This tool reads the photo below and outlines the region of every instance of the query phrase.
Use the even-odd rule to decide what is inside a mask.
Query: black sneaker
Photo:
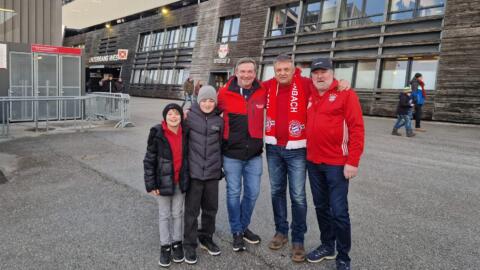
[[[327,247],[328,246],[321,245],[307,255],[307,261],[311,263],[316,263],[320,262],[324,260],[328,260],[335,259],[336,257],[335,252],[334,250]]]
[[[175,242],[172,244],[173,262],[178,263],[180,263],[184,261],[184,253],[183,246],[181,241],[177,241],[179,242]]]
[[[161,250],[160,257],[158,264],[163,267],[169,267],[171,263],[172,257],[171,250],[171,246],[169,245],[164,245],[166,246],[161,246]]]
[[[210,255],[216,256],[221,254],[220,248],[213,242],[212,237],[202,236],[200,238],[199,236],[200,247],[206,250],[207,250]]]
[[[243,239],[243,234],[241,233],[235,233],[237,234],[233,234],[233,250],[237,252],[246,250],[245,244]]]
[[[346,261],[338,260],[336,262],[336,269],[339,270],[351,270],[350,266],[350,262]]]
[[[247,228],[244,233],[243,235],[243,239],[246,241],[251,244],[256,244],[260,243],[261,239],[258,235],[255,234]]]
[[[197,259],[196,250],[193,248],[189,247],[185,247],[185,262],[188,264],[195,264],[197,263]]]

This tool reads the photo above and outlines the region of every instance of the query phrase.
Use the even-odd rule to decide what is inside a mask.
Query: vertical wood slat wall
[[[62,6],[60,0],[0,0],[0,8],[15,10],[16,15],[0,24],[0,42],[31,43],[36,43],[61,46],[62,40],[61,10]]]

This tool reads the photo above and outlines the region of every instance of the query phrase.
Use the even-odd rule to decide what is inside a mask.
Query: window
[[[312,1],[307,1],[305,4],[303,13],[302,30],[304,32],[309,32],[321,29],[329,29],[335,27],[336,5],[336,0],[316,0]]]
[[[340,14],[341,27],[347,27],[357,25],[361,25],[373,23],[382,22],[384,13],[384,1],[372,0],[342,0],[342,4]]]
[[[339,62],[335,63],[335,79],[343,79],[349,81],[354,88],[367,88],[374,89],[376,60],[358,60],[360,61],[348,62]]]
[[[412,79],[415,73],[421,73],[423,80],[425,84],[425,90],[431,90],[435,89],[436,83],[436,75],[438,63],[438,58],[435,57],[431,58],[422,58],[413,58],[412,63],[411,73],[408,79]]]
[[[402,89],[407,86],[406,81],[407,72],[408,60],[385,60],[383,63],[382,75],[381,80],[381,88],[388,89]]]
[[[390,20],[398,20],[409,19],[417,17],[431,16],[443,14],[444,10],[444,0],[390,0],[389,17]]]
[[[133,70],[132,80],[132,84],[138,84],[140,80],[140,76],[141,70]]]
[[[262,77],[262,81],[265,81],[270,79],[274,77],[275,76],[274,69],[273,65],[264,65],[263,68]]]
[[[339,80],[342,79],[351,82],[353,88],[353,78],[355,66],[355,62],[338,62],[334,64],[336,65],[334,70],[335,78]]]
[[[195,25],[189,25],[191,26],[186,26],[182,28],[181,41],[180,47],[194,47],[196,38],[197,26]]]
[[[163,48],[165,41],[165,33],[164,31],[160,31],[152,34],[153,38],[152,36],[153,41],[152,50],[159,50],[163,49]]]
[[[149,51],[150,47],[150,43],[151,35],[150,33],[143,33],[145,34],[141,34],[140,37],[138,51],[140,52]]]
[[[415,57],[413,58],[389,60],[384,60],[382,73],[381,88],[392,89],[402,89],[410,84],[408,83],[416,73],[421,73],[423,76],[423,80],[425,83],[425,89],[431,90],[435,89],[436,79],[436,74],[438,63],[438,57]]]
[[[358,61],[357,66],[355,80],[355,88],[367,88],[374,89],[376,62],[376,61]]]
[[[299,4],[295,3],[290,5],[279,6],[272,8],[269,30],[269,36],[278,36],[290,34],[294,34],[296,32],[296,28],[299,16]]]
[[[173,49],[178,47],[179,43],[180,33],[180,29],[178,28],[174,28],[172,29],[167,29],[166,36],[166,40],[165,49]]]
[[[218,39],[217,41],[222,43],[231,42],[237,41],[238,37],[240,22],[240,16],[235,16],[233,17],[229,17],[223,18],[221,19],[219,32]]]

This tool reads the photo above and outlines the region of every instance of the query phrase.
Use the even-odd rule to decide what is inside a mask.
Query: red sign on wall
[[[31,51],[33,52],[42,53],[59,54],[78,55],[78,56],[82,54],[82,49],[78,48],[66,47],[62,47],[46,45],[36,44],[32,44],[31,47]]]

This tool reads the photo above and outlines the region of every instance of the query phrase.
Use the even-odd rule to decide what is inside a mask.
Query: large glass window
[[[161,32],[156,32],[152,34],[153,38],[153,41],[152,50],[159,50],[163,49],[164,44],[165,40],[165,32],[163,31],[159,31]]]
[[[435,89],[436,83],[436,75],[438,63],[438,58],[414,58],[412,61],[411,73],[409,77],[411,80],[416,73],[422,73],[423,82],[425,83],[425,89],[430,90]]]
[[[262,76],[262,80],[265,81],[270,79],[274,77],[275,76],[274,69],[273,65],[264,65],[263,68]]]
[[[140,35],[138,51],[141,52],[145,51],[149,51],[150,50],[150,46],[151,34],[149,33],[145,33]]]
[[[222,43],[231,42],[237,41],[238,37],[240,22],[240,16],[238,15],[239,16],[221,18],[220,25],[219,33],[217,41]]]
[[[197,26],[195,25],[189,25],[191,26],[186,26],[182,28],[181,40],[181,44],[180,47],[194,47],[196,38]]]
[[[335,68],[334,72],[335,74],[335,78],[339,80],[341,79],[346,80],[350,82],[353,82],[353,75],[355,67],[355,63],[353,62],[338,62],[336,63],[335,64]]]
[[[398,20],[409,19],[417,17],[431,16],[443,14],[444,10],[444,0],[390,0],[389,17],[390,20]]]
[[[368,88],[373,89],[374,87],[375,77],[376,61],[358,61],[357,66],[355,80],[355,88]]]
[[[302,31],[307,32],[313,31],[321,29],[325,29],[334,28],[335,26],[336,4],[336,0],[310,0],[305,3],[303,14]]]
[[[381,88],[388,89],[402,89],[407,86],[406,81],[407,83],[407,72],[408,60],[384,60],[383,65],[381,83]]]
[[[413,57],[415,58],[390,60],[384,60],[382,73],[381,88],[392,89],[401,89],[409,85],[408,82],[414,77],[415,73],[421,73],[425,84],[425,89],[430,90],[435,89],[436,81],[436,75],[438,63],[438,57]]]
[[[277,36],[291,34],[295,33],[299,17],[299,6],[298,2],[293,4],[285,5],[272,8],[271,16],[270,20],[269,29],[269,36]],[[312,13],[309,17],[313,18],[315,13],[312,6]]]
[[[166,42],[165,47],[166,49],[170,49],[177,48],[178,46],[180,34],[180,29],[178,28],[175,28],[171,29],[167,29],[166,36]]]
[[[340,15],[341,26],[344,27],[374,23],[383,21],[384,7],[385,2],[377,0],[342,0]]]

